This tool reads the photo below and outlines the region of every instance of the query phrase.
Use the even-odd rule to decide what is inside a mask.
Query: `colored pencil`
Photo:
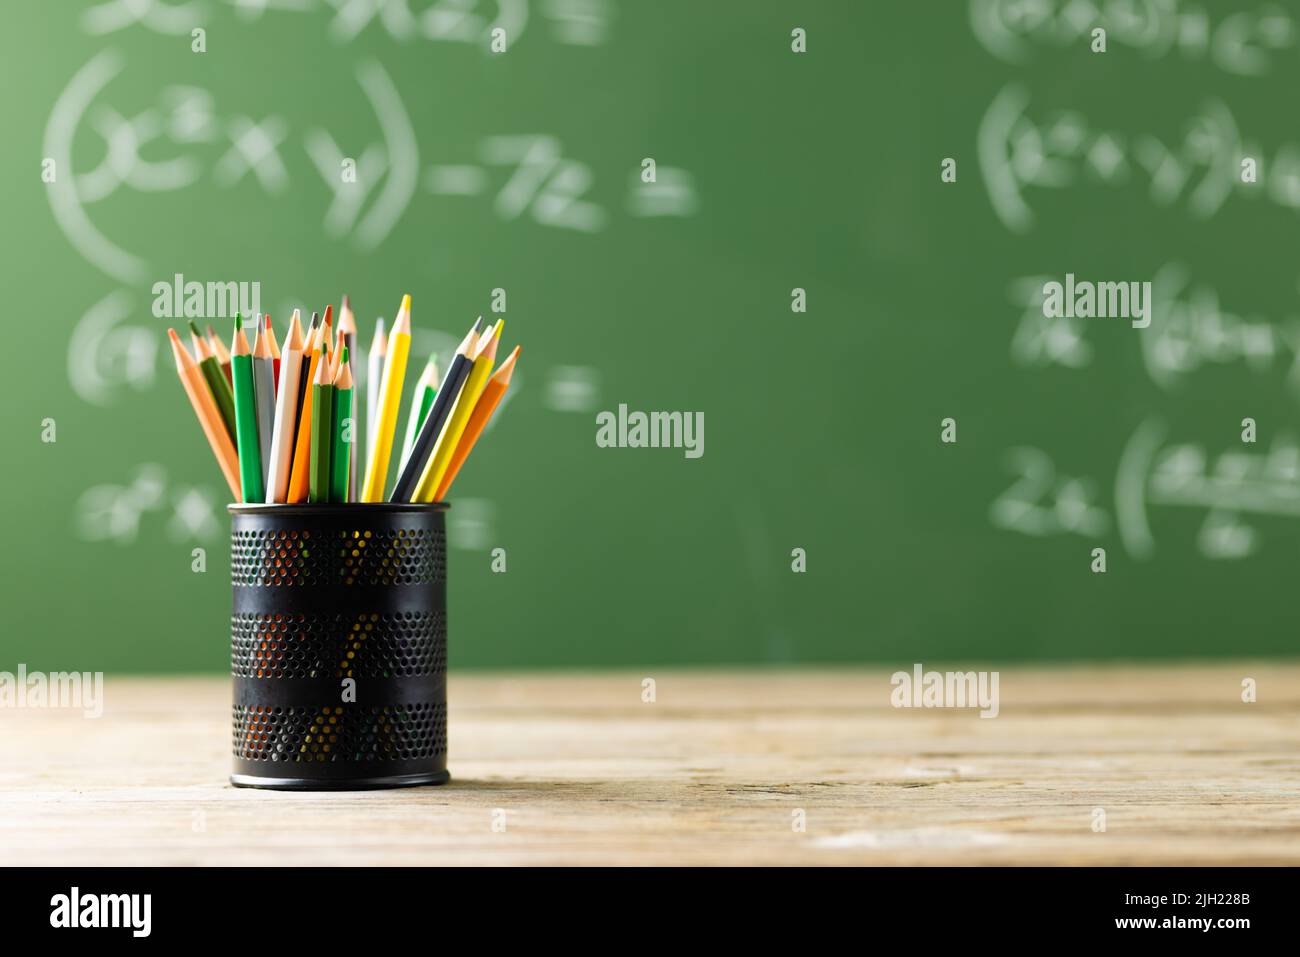
[[[413,496],[438,437],[451,411],[452,405],[471,368],[470,354],[474,351],[482,321],[480,316],[456,351],[438,388],[434,403],[418,433],[411,454],[394,487],[390,502],[409,502],[415,500]]]
[[[265,314],[265,330],[267,334],[268,342],[272,354],[273,364],[273,374],[275,385],[278,390],[278,386],[280,369],[280,348],[276,341],[270,314]]]
[[[223,341],[217,335],[209,323],[206,328],[206,332],[211,351],[219,366],[227,378],[228,383],[233,384],[232,373],[231,353],[226,347]]]
[[[355,318],[350,306],[349,296],[345,294],[342,298],[342,305],[339,326],[339,334],[342,346],[346,348],[349,363],[356,355],[356,338],[357,330]],[[353,403],[354,433],[349,455],[349,473],[347,501],[356,501],[358,489],[358,461],[359,435],[355,427],[356,407],[355,377],[353,380]]]
[[[378,405],[378,416],[374,430],[374,442],[369,452],[361,500],[365,502],[379,502],[383,500],[393,440],[400,408],[404,378],[410,343],[410,314],[411,296],[405,295],[389,339]]]
[[[314,395],[312,389],[323,354],[323,326],[317,323],[311,340],[310,353],[303,358],[303,373],[308,384],[301,401],[301,408],[296,436],[291,475],[286,501],[290,503],[300,503],[308,501],[311,472],[312,420],[315,413]],[[313,319],[318,319],[314,312]]]
[[[522,347],[516,346],[508,357],[490,378],[477,402],[461,437],[445,474],[434,496],[434,501],[444,501],[455,478],[508,389]]]
[[[260,325],[253,353],[253,377],[264,490],[268,480],[271,455],[271,447],[275,418],[275,393],[274,360],[272,352],[273,335],[267,326]],[[265,501],[264,496],[257,501]]]
[[[354,389],[350,366],[350,351],[348,345],[342,344],[338,371],[333,381],[334,395],[334,432],[331,453],[331,476],[329,494],[330,502],[345,503],[350,501],[349,482],[352,474],[351,461],[355,443],[355,424],[353,420],[353,407]]]
[[[323,315],[322,326],[322,342],[327,345],[332,358],[331,365],[333,364],[335,345],[333,337],[333,309],[332,304],[327,304]]]
[[[503,320],[498,320],[494,329],[484,335],[483,340],[474,358],[472,367],[456,400],[455,406],[426,466],[412,501],[428,503],[432,502],[470,417],[492,371],[503,326]]]
[[[327,503],[330,499],[330,484],[332,476],[331,450],[334,437],[334,388],[330,374],[331,363],[328,356],[328,337],[325,337],[312,388],[312,407],[310,451],[311,455],[309,485],[309,501],[315,503]]]
[[[367,457],[374,444],[374,430],[379,416],[378,409],[383,366],[386,358],[388,340],[385,331],[384,320],[380,317],[376,321],[375,332],[367,357],[366,379],[364,383],[366,396],[366,450]]]
[[[195,353],[194,357],[206,381],[233,443],[235,436],[235,423],[233,395],[230,385],[213,354],[206,339],[199,331],[193,320],[189,321]]]
[[[234,341],[231,356],[233,391],[236,410],[237,444],[243,502],[262,502],[265,496],[258,423],[252,353],[240,317],[236,317]]]
[[[201,426],[226,480],[233,496],[238,500],[241,495],[238,456],[202,371],[191,355],[186,351],[174,329],[168,329],[168,335],[173,349],[178,375]]]
[[[280,383],[278,387],[271,464],[267,486],[267,503],[282,503],[286,501],[290,476],[297,411],[298,379],[301,373],[302,332],[296,310],[288,331],[282,358]]]
[[[437,364],[437,353],[433,353],[427,362],[415,387],[408,416],[407,428],[398,472],[404,469],[409,457],[420,428],[436,396],[438,379]]]

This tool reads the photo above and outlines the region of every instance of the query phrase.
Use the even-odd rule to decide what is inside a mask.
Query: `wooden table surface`
[[[889,672],[857,669],[451,676],[450,687],[450,786],[346,793],[285,793],[232,788],[229,775],[229,681],[221,678],[105,679],[105,714],[95,721],[60,710],[0,709],[0,864],[1006,864],[1300,863],[1300,665],[1232,662],[1190,666],[1002,670],[1000,717],[983,720],[974,712],[891,708]],[[1256,679],[1258,702],[1242,703],[1241,681]],[[656,681],[656,702],[642,702],[642,678]],[[1105,811],[1105,831],[1094,830],[1096,808]]]

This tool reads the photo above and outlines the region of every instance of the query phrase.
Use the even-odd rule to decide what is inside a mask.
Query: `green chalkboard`
[[[153,289],[158,282],[246,283],[277,322],[350,294],[367,343],[374,320],[413,294],[414,367],[434,348],[449,351],[476,315],[505,318],[504,345],[525,347],[508,405],[457,482],[451,513],[450,592],[452,665],[511,667],[1273,654],[1291,650],[1289,588],[1300,525],[1300,314],[1294,253],[1300,203],[1300,138],[1288,103],[1300,72],[1293,5],[1117,4],[1085,17],[1077,3],[622,3],[575,0],[160,2],[18,5],[0,37],[5,65],[5,445],[4,658],[42,669],[219,670],[226,664],[229,603],[227,494],[174,376]],[[1147,327],[1120,318],[1044,317],[1043,287],[1073,281],[1151,283]],[[598,444],[598,415],[620,410],[702,416],[702,452]]]

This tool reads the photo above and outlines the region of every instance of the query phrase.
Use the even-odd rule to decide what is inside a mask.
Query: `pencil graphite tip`
[[[332,304],[327,304],[324,313],[324,324],[329,326],[332,322],[333,312],[333,308]]]
[[[405,313],[409,313],[411,306],[411,294],[405,294],[401,304],[401,311]]]
[[[202,336],[198,328],[196,323],[192,320],[188,320],[188,325],[191,331],[192,335],[197,337]]]
[[[340,361],[341,365],[347,365],[349,361],[349,349],[345,344],[341,351]]]
[[[483,326],[483,317],[480,315],[476,320],[472,327],[471,331],[476,334],[481,333]]]
[[[242,321],[242,317],[236,314],[235,319],[235,328],[236,332],[242,331],[243,326]]]

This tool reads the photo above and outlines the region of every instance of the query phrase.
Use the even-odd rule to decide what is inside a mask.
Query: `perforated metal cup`
[[[234,785],[306,790],[382,788],[446,782],[446,565],[445,504],[428,505],[382,504],[316,505],[231,505],[232,648]]]

